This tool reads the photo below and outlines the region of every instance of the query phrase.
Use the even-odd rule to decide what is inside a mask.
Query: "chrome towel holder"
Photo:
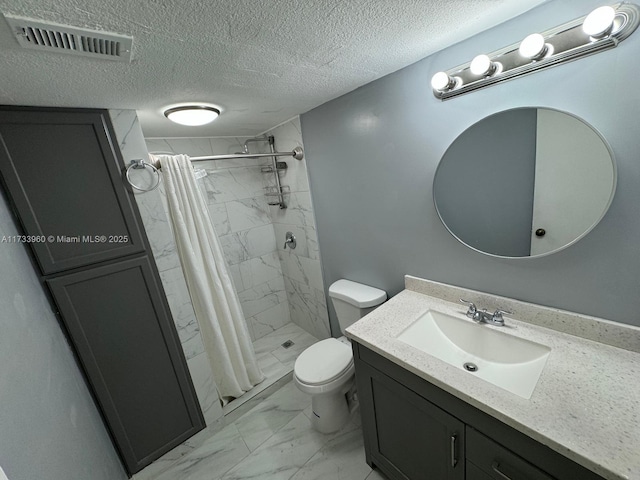
[[[152,163],[146,162],[142,159],[135,159],[130,161],[130,163],[126,170],[126,178],[129,184],[135,189],[142,192],[149,192],[155,190],[160,184],[160,174],[158,169]],[[131,180],[130,175],[131,169],[143,169],[147,167],[149,167],[154,175],[156,176],[156,180],[154,184],[149,188],[143,188],[137,185]]]

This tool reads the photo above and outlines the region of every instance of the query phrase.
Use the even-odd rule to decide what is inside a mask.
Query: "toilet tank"
[[[385,291],[366,285],[344,279],[340,279],[332,284],[329,288],[329,293],[336,312],[341,331],[343,334],[345,329],[373,310],[387,299],[387,295]]]

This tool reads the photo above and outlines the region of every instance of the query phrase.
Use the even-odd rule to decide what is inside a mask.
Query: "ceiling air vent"
[[[130,62],[133,37],[51,23],[46,23],[28,18],[4,14],[18,42],[22,47],[35,49],[43,51],[58,52],[104,59]]]

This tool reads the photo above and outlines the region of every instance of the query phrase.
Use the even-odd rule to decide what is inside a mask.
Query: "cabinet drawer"
[[[554,478],[545,473],[512,452],[467,425],[466,430],[466,455],[467,461],[472,463],[489,476],[489,478],[499,480],[554,480]]]
[[[477,467],[472,463],[467,460],[465,467],[466,471],[465,480],[493,480],[493,477],[487,474]]]

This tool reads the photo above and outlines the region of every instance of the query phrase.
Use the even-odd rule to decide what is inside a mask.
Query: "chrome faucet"
[[[479,310],[473,302],[470,302],[460,298],[460,302],[468,305],[468,309],[466,313],[466,316],[479,323],[487,323],[496,326],[505,326],[503,314],[512,314],[513,312],[500,309],[496,309],[492,314],[488,313],[486,309]]]

